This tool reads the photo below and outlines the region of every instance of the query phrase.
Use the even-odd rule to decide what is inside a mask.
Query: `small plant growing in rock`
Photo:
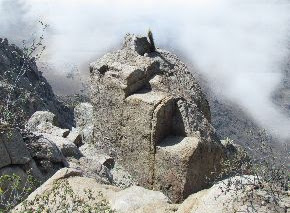
[[[33,200],[29,201],[24,201],[20,207],[15,212],[28,213],[36,212],[43,213],[43,212],[50,213],[59,213],[57,212],[68,213],[74,212],[76,213],[80,212],[89,213],[115,213],[110,208],[107,201],[103,197],[103,193],[99,192],[98,196],[93,196],[92,190],[88,189],[84,190],[84,194],[85,195],[81,196],[75,193],[67,180],[58,180],[54,182],[52,189],[43,194],[36,196]]]
[[[155,52],[156,50],[156,49],[155,45],[152,31],[149,29],[148,32],[148,36],[151,46],[151,52]]]
[[[39,183],[30,175],[29,174],[26,180],[21,179],[21,177],[15,174],[11,174],[13,175],[2,175],[0,178],[0,213],[4,212],[2,213],[8,212],[27,197],[39,184]]]

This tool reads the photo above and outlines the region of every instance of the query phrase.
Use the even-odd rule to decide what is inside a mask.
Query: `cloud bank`
[[[289,41],[290,5],[289,1],[265,0],[197,0],[193,1],[179,0],[148,0],[144,1],[128,0],[21,0],[0,0],[0,36],[8,37],[16,41],[29,35],[33,30],[37,31],[34,24],[36,20],[42,20],[50,25],[47,37],[48,49],[44,59],[52,64],[60,72],[64,72],[70,66],[78,66],[86,70],[88,62],[92,61],[106,52],[119,46],[122,38],[127,32],[145,34],[148,28],[152,28],[157,45],[167,48],[176,49],[186,56],[209,81],[212,88],[224,97],[239,104],[259,123],[267,129],[283,138],[290,138],[290,119],[285,115],[272,103],[271,95],[282,79],[282,66],[285,59],[289,54]]]

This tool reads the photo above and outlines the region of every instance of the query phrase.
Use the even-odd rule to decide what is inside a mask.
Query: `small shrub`
[[[20,212],[25,213],[39,212],[40,213],[46,212],[47,213],[56,213],[60,212],[65,213],[77,212],[92,213],[113,213],[114,211],[110,209],[107,201],[103,198],[103,194],[99,192],[98,196],[99,200],[93,196],[92,191],[89,189],[84,190],[84,196],[81,196],[75,193],[70,185],[67,180],[57,180],[54,184],[52,190],[48,191],[44,194],[38,195],[31,201],[24,201],[21,208]]]
[[[222,181],[222,186],[220,187],[221,195],[231,192],[237,195],[240,194],[244,195],[233,198],[235,202],[241,203],[247,206],[247,212],[260,212],[261,209],[265,209],[269,212],[287,212],[287,202],[289,190],[289,182],[290,178],[289,167],[287,164],[289,161],[289,153],[288,148],[285,144],[285,149],[280,152],[276,152],[269,143],[264,139],[267,137],[261,137],[260,144],[255,149],[255,156],[249,157],[245,151],[240,151],[230,158],[223,161],[222,165],[223,169],[220,177],[230,177],[226,181]]]
[[[26,180],[22,180],[18,175],[14,174],[12,175],[2,175],[0,178],[0,213],[4,213],[7,212],[16,206],[16,205],[24,200],[39,184],[31,175],[28,175],[28,177]]]

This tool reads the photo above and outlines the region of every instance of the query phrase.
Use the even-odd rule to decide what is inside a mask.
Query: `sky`
[[[40,34],[40,29],[36,21],[40,20],[50,25],[45,34],[47,50],[42,59],[54,69],[54,76],[65,75],[74,67],[78,67],[82,72],[88,71],[88,64],[112,49],[118,49],[126,33],[146,34],[149,28],[153,31],[157,46],[177,50],[206,77],[212,89],[224,98],[237,103],[263,127],[283,138],[290,138],[290,118],[274,105],[271,98],[274,91],[280,83],[283,76],[283,66],[289,56],[290,8],[289,1],[283,0],[198,0],[192,1],[180,0],[51,0],[0,0],[0,37],[8,37],[11,42],[19,43],[23,40]]]

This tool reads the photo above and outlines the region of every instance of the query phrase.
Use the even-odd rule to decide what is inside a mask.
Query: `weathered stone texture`
[[[19,164],[26,164],[31,158],[29,151],[28,151],[24,142],[21,135],[18,130],[12,128],[6,127],[8,128],[0,128],[0,168],[12,164],[16,165]]]
[[[91,143],[93,139],[94,117],[94,113],[93,106],[89,103],[80,103],[75,107],[74,112],[76,127],[75,132],[77,132],[80,136],[81,137],[76,136],[74,143],[79,146],[83,144],[87,144]],[[68,136],[69,138],[72,136]]]
[[[68,136],[70,132],[69,129],[63,129],[59,127],[58,126],[58,122],[56,117],[55,114],[52,113],[47,111],[36,111],[31,117],[26,124],[26,130],[37,133],[44,133],[54,135],[52,136],[66,137]]]
[[[151,189],[161,190],[175,202],[179,202],[185,198],[191,193],[195,192],[207,186],[207,179],[215,169],[223,154],[223,147],[217,139],[214,128],[210,125],[210,112],[208,104],[199,86],[184,64],[175,56],[168,52],[158,49],[158,52],[150,52],[149,43],[146,38],[127,35],[122,49],[112,53],[107,54],[97,61],[91,64],[91,86],[92,90],[91,101],[94,108],[94,138],[96,146],[108,153],[117,157],[119,162],[138,180],[141,185]]]

